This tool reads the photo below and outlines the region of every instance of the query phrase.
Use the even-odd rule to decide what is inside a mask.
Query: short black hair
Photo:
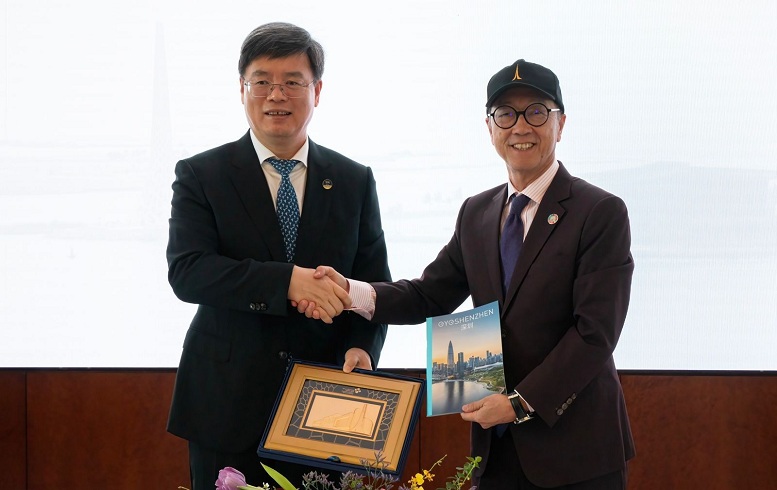
[[[249,64],[259,57],[281,58],[302,53],[307,54],[315,81],[321,80],[324,69],[324,52],[322,46],[312,38],[308,31],[292,24],[280,22],[275,22],[262,25],[253,30],[245,39],[241,47],[238,69],[242,78]]]

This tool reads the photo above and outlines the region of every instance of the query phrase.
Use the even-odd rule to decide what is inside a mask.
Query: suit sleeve
[[[400,324],[415,324],[424,322],[427,317],[450,313],[463,303],[470,294],[461,247],[461,225],[469,200],[463,203],[458,216],[455,231],[448,244],[444,246],[435,259],[424,270],[420,278],[393,282],[372,283],[376,293],[374,320]]]
[[[287,296],[293,265],[280,262],[263,262],[248,258],[239,260],[221,254],[219,248],[219,232],[216,217],[199,175],[187,160],[177,162],[175,173],[167,253],[169,283],[178,298],[187,302],[209,306],[277,315],[285,315],[287,311]]]
[[[634,264],[630,252],[630,231],[627,210],[622,200],[610,195],[598,201],[593,207],[582,229],[576,257],[576,269],[572,289],[574,326],[570,327],[545,359],[522,380],[516,388],[533,407],[545,422],[552,426],[558,419],[558,406],[572,394],[579,393],[609,365],[614,370],[612,356],[624,324],[630,297],[631,282]]]

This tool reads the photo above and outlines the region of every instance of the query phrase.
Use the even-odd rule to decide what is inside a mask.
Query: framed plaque
[[[357,370],[345,374],[340,367],[294,360],[289,369],[257,452],[258,456],[338,471],[364,471],[363,461],[374,462],[378,451],[385,459],[385,472],[397,475],[401,474],[421,407],[424,380],[374,371]]]

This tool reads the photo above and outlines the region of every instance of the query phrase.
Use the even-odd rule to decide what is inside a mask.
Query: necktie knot
[[[292,170],[296,165],[300,161],[294,160],[288,160],[271,157],[266,160],[280,173],[282,177],[288,177]]]
[[[525,207],[531,200],[529,197],[523,194],[513,194],[511,197],[511,207],[509,215],[516,215],[520,218],[520,214]]]

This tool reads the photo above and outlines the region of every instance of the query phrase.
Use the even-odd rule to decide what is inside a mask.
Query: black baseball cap
[[[492,76],[487,87],[487,98],[486,107],[488,111],[495,99],[508,89],[517,86],[526,86],[537,90],[546,95],[556,103],[563,114],[564,108],[559,81],[556,75],[550,70],[538,64],[527,62],[522,58],[502,69]]]

